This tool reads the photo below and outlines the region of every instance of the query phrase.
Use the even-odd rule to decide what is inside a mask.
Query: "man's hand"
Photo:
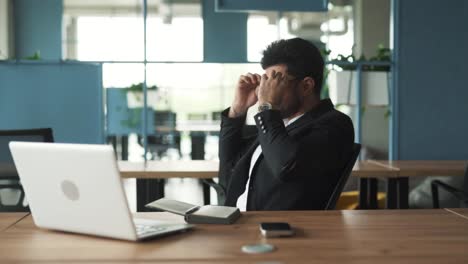
[[[271,77],[264,74],[262,75],[259,87],[257,89],[257,94],[258,100],[260,104],[269,102],[272,105],[274,109],[278,109],[281,103],[281,100],[285,90],[287,87],[288,80],[286,78],[281,72],[272,71]]]
[[[259,86],[261,78],[260,74],[254,74],[248,73],[248,74],[240,76],[236,89],[235,96],[234,100],[230,108],[229,115],[232,118],[241,116],[246,114],[249,107],[253,106],[257,101],[256,88]]]

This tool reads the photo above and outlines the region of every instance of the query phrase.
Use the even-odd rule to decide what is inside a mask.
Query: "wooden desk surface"
[[[22,218],[28,214],[26,213],[0,213],[0,232],[3,231],[4,231],[9,227]]]
[[[397,177],[398,175],[398,169],[393,168],[389,168],[375,163],[371,161],[363,160],[365,161],[357,161],[354,166],[352,171],[351,176],[356,177],[384,177],[386,178],[391,177]]]
[[[198,225],[194,230],[184,233],[140,243],[113,240],[37,229],[29,216],[0,235],[0,257],[3,261],[86,262],[109,262],[124,261],[128,263],[154,261],[170,261],[174,263],[257,263],[261,261],[277,261],[274,263],[309,263],[313,262],[328,263],[350,262],[361,263],[468,263],[468,221],[443,209],[435,210],[379,210],[357,211],[307,211],[285,212],[245,212],[235,225]],[[291,238],[263,239],[258,230],[259,222],[288,221],[296,230],[296,236]],[[251,255],[240,252],[243,244],[266,242],[275,245],[276,250],[270,254]],[[180,217],[163,213],[140,213],[139,217],[158,219],[171,219],[182,221]]]
[[[118,162],[122,178],[151,178],[155,179],[168,178],[203,178],[208,179],[218,177],[219,161],[191,160],[183,160],[181,161],[148,161],[146,167],[143,162],[136,162],[120,161]],[[398,177],[398,169],[390,168],[368,161],[358,161],[354,167],[352,173],[352,177]]]
[[[368,162],[374,163],[378,165],[384,166],[388,168],[397,170],[399,178],[400,177],[427,176],[463,176],[467,165],[468,161],[464,160],[426,160],[422,161],[414,160],[400,160],[396,161],[380,160],[372,160]]]

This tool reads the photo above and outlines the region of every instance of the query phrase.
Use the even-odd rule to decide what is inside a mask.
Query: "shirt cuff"
[[[265,134],[269,131],[279,126],[284,126],[284,124],[282,120],[280,111],[276,110],[267,110],[260,112],[255,115],[254,118],[256,125],[260,133]]]

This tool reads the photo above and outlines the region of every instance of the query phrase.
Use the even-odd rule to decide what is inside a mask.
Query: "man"
[[[324,61],[318,49],[311,43],[300,38],[272,42],[263,53],[261,64],[265,72],[262,76],[250,73],[240,76],[231,107],[223,111],[219,145],[220,171],[220,183],[226,191],[226,206],[238,206],[242,210],[300,210],[323,209],[331,195],[343,168],[350,157],[354,140],[354,132],[352,123],[349,117],[336,110],[329,99],[320,100],[320,93],[322,85]],[[254,117],[258,134],[252,137],[244,138],[242,132],[246,117],[247,110],[258,102],[258,113]]]

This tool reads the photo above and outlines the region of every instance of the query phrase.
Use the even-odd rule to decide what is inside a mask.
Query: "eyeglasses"
[[[286,79],[287,81],[291,81],[302,80],[302,78],[298,77],[293,77],[295,78]]]

